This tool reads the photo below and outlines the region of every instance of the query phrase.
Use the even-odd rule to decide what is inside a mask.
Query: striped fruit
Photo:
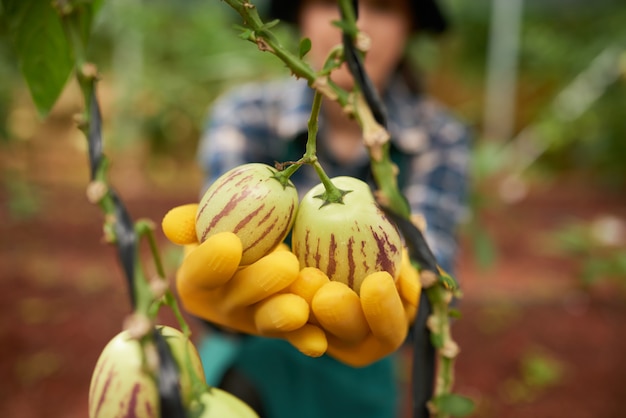
[[[251,163],[239,166],[227,172],[215,181],[205,193],[200,203],[196,217],[196,231],[199,241],[203,242],[210,236],[219,232],[231,231],[239,237],[243,246],[242,265],[251,264],[270,252],[284,240],[291,228],[298,203],[298,192],[289,180],[282,181],[277,175],[278,171],[269,165],[258,163]]]
[[[258,416],[251,407],[238,398],[226,391],[216,388],[209,388],[206,392],[201,395],[199,402],[193,402],[188,411],[189,417],[198,418],[258,418]]]
[[[159,396],[157,383],[153,374],[146,369],[138,340],[131,338],[126,330],[116,336],[106,345],[97,362],[91,381],[89,395],[89,418],[146,417],[160,417]],[[158,328],[160,333],[164,336],[175,360],[180,363],[189,357],[194,371],[200,380],[204,382],[204,375],[202,365],[196,349],[184,336],[181,332],[173,328],[165,326]],[[188,369],[179,366],[182,401],[184,405],[189,405],[193,399],[192,390],[192,381]]]
[[[332,179],[333,184],[340,189],[348,192],[343,198],[343,203],[325,203],[320,196],[325,192],[322,183],[309,190],[300,203],[292,231],[292,240],[293,252],[297,255],[301,267],[316,267],[326,273],[331,280],[342,282],[346,284],[358,293],[363,280],[367,275],[379,271],[387,271],[395,280],[400,270],[402,255],[402,240],[396,228],[377,205],[369,187],[366,183],[355,178],[343,176]]]

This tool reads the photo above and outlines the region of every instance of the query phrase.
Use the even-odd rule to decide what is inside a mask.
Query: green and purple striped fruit
[[[386,216],[376,203],[368,185],[359,179],[344,176],[332,179],[333,184],[340,189],[349,192],[343,196],[343,203],[325,203],[321,197],[325,190],[321,183],[306,193],[299,205],[292,231],[292,249],[299,259],[301,267],[316,267],[325,272],[331,280],[344,282],[358,293],[363,280],[367,275],[379,271],[388,271],[395,280],[399,272],[402,255],[402,239],[396,227]]]
[[[243,401],[226,391],[214,387],[209,389],[201,395],[199,401],[192,404],[188,412],[190,418],[259,418],[255,411]]]
[[[89,418],[154,417],[160,417],[158,386],[154,375],[144,365],[139,341],[130,337],[128,331],[123,331],[117,335],[106,345],[97,362],[91,381],[89,395]],[[187,367],[181,367],[180,363],[189,358],[194,372],[200,380],[204,382],[204,375],[201,361],[195,348],[181,332],[168,326],[158,328],[165,339],[175,360],[179,363],[181,396],[184,406],[190,405],[193,399],[192,380]]]
[[[278,171],[269,165],[258,163],[249,163],[237,167],[225,173],[214,182],[205,193],[199,205],[196,220],[196,230],[199,242],[203,242],[210,236],[219,232],[228,231],[235,233],[241,240],[243,245],[242,265],[251,264],[270,252],[283,241],[291,229],[298,204],[298,193],[293,184],[287,180],[283,183],[277,176]]]

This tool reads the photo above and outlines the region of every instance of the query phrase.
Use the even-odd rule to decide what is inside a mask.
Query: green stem
[[[322,94],[316,90],[314,94],[310,117],[309,118],[307,127],[308,129],[308,133],[305,153],[303,159],[308,162],[312,162],[317,161],[316,153],[317,147],[317,137],[319,126],[319,118],[322,102]]]
[[[338,0],[338,5],[343,15],[342,19],[343,27],[344,31],[354,40],[359,32],[356,22],[357,19],[352,0]]]
[[[437,399],[440,395],[451,394],[454,381],[454,364],[458,351],[458,346],[451,336],[449,313],[449,302],[451,299],[451,291],[438,284],[436,284],[426,290],[430,302],[433,309],[432,318],[429,326],[433,336],[434,345],[436,349],[437,362],[439,366],[435,385],[433,398]],[[449,416],[445,411],[435,410],[434,413],[436,418],[448,418]]]
[[[316,155],[317,143],[317,138],[319,123],[319,115],[321,108],[323,97],[321,92],[315,90],[310,117],[308,123],[308,134],[305,153],[301,159],[287,168],[284,172],[289,175],[293,174],[302,164],[307,164],[312,165],[325,188],[325,192],[320,197],[324,202],[324,204],[333,203],[343,203],[343,197],[348,191],[341,190],[334,185],[318,160]]]
[[[135,294],[135,314],[143,315],[153,320],[156,313],[152,310],[154,299],[148,281],[145,276],[141,263],[137,262],[135,264],[133,286]],[[138,248],[135,257],[135,259],[138,259]]]
[[[88,132],[89,121],[89,117],[91,109],[91,103],[90,99],[94,89],[96,76],[95,71],[87,71],[86,66],[88,62],[86,58],[86,51],[80,31],[80,23],[78,20],[78,14],[74,6],[70,4],[65,12],[60,15],[63,28],[70,43],[74,55],[76,76],[78,82],[82,93],[84,102],[83,121],[86,125]],[[63,10],[64,6],[59,3],[58,10]]]
[[[175,297],[172,292],[168,290],[164,297],[164,301],[166,305],[170,307],[181,329],[185,336],[189,338],[191,335],[191,330],[184,318]]]
[[[91,99],[94,94],[97,76],[95,68],[87,63],[84,43],[80,34],[80,26],[76,9],[70,4],[57,4],[63,26],[73,51],[75,61],[76,77],[82,93],[84,102],[84,108],[79,127],[88,138],[91,122]],[[140,260],[139,244],[137,245],[134,256],[135,262],[132,287],[135,293],[135,314],[146,317],[154,321],[159,311],[160,304],[155,302],[155,296],[149,282],[146,278]],[[114,215],[116,211],[115,202],[108,183],[108,173],[109,163],[106,157],[102,156],[100,163],[96,168],[94,180],[90,186],[95,186],[99,191],[95,200],[105,215],[105,229],[110,235],[110,240],[115,243],[115,222]],[[148,241],[159,279],[165,280],[165,273],[154,234],[154,226],[152,222],[145,220],[140,220],[134,224],[134,230],[138,243],[144,236]],[[202,378],[196,374],[191,361],[191,350],[186,350],[185,362],[181,366],[188,370],[193,382],[193,391],[198,397],[206,391],[206,384]],[[168,289],[163,298],[165,302],[173,311],[185,336],[189,339],[191,332],[180,310],[172,293]],[[142,346],[151,342],[151,333],[139,339]],[[146,361],[145,355],[141,361]]]
[[[160,278],[165,279],[165,272],[154,233],[154,223],[149,220],[138,220],[135,225],[135,229],[138,235],[145,236],[148,242],[155,265],[157,273]]]
[[[397,168],[389,156],[389,144],[387,143],[382,146],[382,157],[377,159],[373,157],[370,151],[372,173],[379,190],[378,201],[398,214],[408,219],[411,215],[411,211],[409,203],[399,189],[397,182]]]
[[[292,164],[282,171],[280,173],[281,178],[289,178],[304,164],[316,165],[317,161],[316,150],[317,143],[318,123],[322,100],[322,94],[318,91],[314,89],[314,95],[311,112],[308,122],[308,133],[305,151],[305,153],[301,159]],[[323,176],[327,177],[324,172]],[[320,166],[321,171],[323,171]]]

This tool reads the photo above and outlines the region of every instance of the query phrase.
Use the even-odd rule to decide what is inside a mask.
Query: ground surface
[[[462,350],[457,363],[456,389],[478,401],[476,417],[512,418],[517,417],[617,418],[625,416],[626,382],[626,333],[626,306],[624,298],[604,289],[583,293],[575,287],[579,261],[545,253],[545,232],[571,215],[589,217],[610,212],[626,219],[626,197],[573,181],[558,181],[532,190],[528,198],[517,204],[481,214],[500,254],[491,270],[481,271],[471,254],[469,237],[464,236],[458,274],[463,280],[465,296],[460,306],[464,317],[455,323],[453,333]],[[84,190],[88,176],[81,136],[63,134],[56,140],[34,140],[26,144],[15,144],[1,152],[2,177],[8,180],[0,191],[0,341],[0,416],[26,418],[87,417],[87,398],[90,376],[101,349],[119,330],[130,305],[114,249],[101,242],[101,212],[86,201]],[[146,163],[138,150],[129,150],[113,159],[112,180],[134,218],[144,217],[159,221],[168,208],[194,199],[199,179],[194,169],[170,162]],[[177,254],[159,234],[158,238],[170,272]],[[21,181],[24,187],[16,189],[8,184]],[[162,321],[173,323],[167,312]]]

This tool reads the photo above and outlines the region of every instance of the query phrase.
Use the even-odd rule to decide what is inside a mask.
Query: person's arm
[[[468,212],[467,203],[470,149],[470,135],[465,126],[443,114],[434,120],[429,130],[429,146],[410,160],[408,174],[409,178],[404,192],[410,204],[413,213],[421,213],[425,218],[427,225],[425,237],[440,266],[452,274],[458,245],[456,233],[459,225]]]

